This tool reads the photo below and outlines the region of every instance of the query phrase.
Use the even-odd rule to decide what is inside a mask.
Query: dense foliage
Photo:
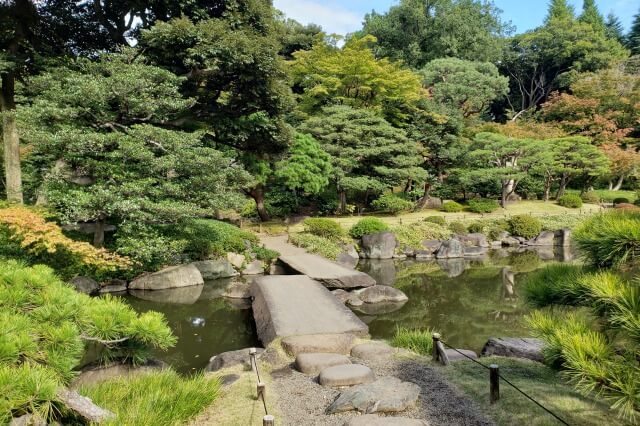
[[[143,362],[148,358],[150,348],[166,349],[176,343],[175,339],[161,314],[151,311],[138,315],[134,310],[119,299],[111,297],[93,298],[79,293],[59,280],[50,268],[44,266],[26,267],[15,262],[1,262],[0,267],[0,322],[3,332],[0,338],[0,386],[3,390],[3,397],[0,401],[0,420],[7,423],[12,414],[37,413],[44,419],[55,419],[61,410],[56,394],[60,387],[66,385],[75,375],[74,368],[78,366],[85,353],[85,342],[104,345],[104,351],[99,351],[101,359],[127,359],[134,362]]]
[[[557,199],[558,204],[564,207],[571,208],[578,208],[582,207],[583,202],[581,196],[574,194],[567,194],[562,196]]]
[[[509,231],[512,235],[521,237],[526,239],[530,239],[536,237],[542,230],[542,225],[540,221],[535,217],[528,215],[517,215],[512,217],[508,219]]]
[[[381,220],[377,218],[373,217],[367,217],[360,220],[350,228],[349,233],[350,236],[355,239],[359,239],[366,235],[373,234],[389,230],[388,225]]]
[[[324,237],[330,239],[340,239],[344,235],[344,231],[339,223],[331,219],[319,218],[306,218],[303,223],[305,232],[321,237]]]
[[[468,207],[469,211],[477,213],[490,213],[498,209],[499,205],[496,200],[488,199],[473,199],[468,201]]]

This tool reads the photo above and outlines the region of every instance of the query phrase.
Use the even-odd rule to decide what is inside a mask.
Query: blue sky
[[[342,34],[360,29],[364,15],[374,9],[379,12],[385,11],[391,6],[398,3],[399,0],[274,0],[274,5],[291,17],[303,23],[313,22],[322,25],[326,32]],[[547,0],[494,0],[495,4],[503,10],[503,19],[511,21],[516,27],[519,33],[536,27],[541,24],[546,14]],[[621,20],[628,30],[633,16],[640,8],[640,2],[636,0],[597,0],[598,7],[604,16],[612,10]],[[579,11],[582,7],[582,0],[569,0]]]

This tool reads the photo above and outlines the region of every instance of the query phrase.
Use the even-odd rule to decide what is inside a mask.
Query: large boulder
[[[167,368],[167,364],[156,360],[150,360],[143,364],[139,365],[124,364],[115,362],[107,365],[93,365],[83,369],[79,375],[71,382],[70,387],[74,389],[87,385],[92,385],[117,378],[131,378],[142,374],[146,374],[158,371]]]
[[[342,392],[334,402],[328,407],[327,412],[329,414],[354,410],[367,413],[384,412],[397,412],[405,410],[416,403],[420,392],[420,387],[414,383],[408,382],[404,382],[397,378],[393,377],[383,377],[371,383],[356,386]]]
[[[208,365],[204,368],[206,372],[212,372],[238,365],[243,365],[247,369],[251,368],[250,355],[249,356],[250,349],[248,348],[238,350],[225,352],[224,352],[210,358]],[[256,358],[259,359],[265,351],[261,348],[256,348]]]
[[[391,302],[403,302],[408,300],[408,297],[400,290],[396,288],[384,285],[376,285],[364,289],[355,291],[360,299],[365,303],[376,304],[374,303]]]
[[[507,235],[500,239],[501,242],[503,246],[510,247],[515,247],[520,246],[521,242],[515,237],[513,237],[509,235]]]
[[[441,246],[436,253],[436,258],[441,259],[456,258],[460,258],[464,257],[464,248],[462,244],[459,240],[455,239],[449,239],[451,240],[444,241]]]
[[[550,231],[542,231],[539,235],[534,238],[527,241],[527,245],[534,246],[553,246],[555,242],[555,233]]]
[[[364,235],[361,240],[361,256],[370,259],[392,259],[394,255],[397,242],[395,235],[391,232],[386,231],[373,234]]]
[[[193,286],[177,288],[173,288],[162,290],[130,290],[129,293],[134,296],[140,299],[147,300],[158,303],[178,304],[187,305],[196,303],[199,299],[205,286],[199,285],[197,286]]]
[[[433,255],[439,250],[442,245],[442,241],[438,240],[426,240],[422,241],[422,248],[424,249],[420,250],[421,254],[428,255],[426,254]]]
[[[542,362],[543,360],[542,350],[543,344],[542,340],[534,338],[490,338],[482,349],[481,356],[492,356],[492,355],[508,357],[525,358],[535,361]]]
[[[438,210],[442,208],[442,206],[443,202],[441,198],[435,197],[430,197],[426,200],[425,207],[427,209],[433,209]]]
[[[155,273],[148,274],[137,278],[130,283],[129,288],[135,290],[162,290],[172,288],[186,287],[196,285],[203,285],[204,281],[200,272],[196,266],[192,264],[175,266],[164,269]]]
[[[343,250],[336,259],[336,262],[342,265],[350,268],[354,268],[358,265],[359,259],[359,255],[353,244],[348,244],[343,246]]]
[[[73,390],[65,389],[60,389],[57,393],[57,399],[70,411],[82,418],[89,423],[100,423],[115,418],[115,414],[94,404],[92,400],[79,394],[79,393]]]
[[[100,286],[96,281],[90,278],[82,276],[77,276],[70,280],[69,284],[70,284],[79,292],[90,295],[93,295],[99,292]]]
[[[490,247],[490,246],[485,235],[481,233],[472,233],[464,235],[460,235],[456,237],[465,247],[479,247],[486,248]]]
[[[571,229],[565,228],[555,231],[555,241],[554,243],[556,246],[567,247],[571,245],[571,233],[572,233]]]
[[[194,262],[192,263],[200,272],[204,280],[212,280],[224,278],[228,278],[239,275],[238,273],[229,261],[224,259],[217,259],[215,260],[207,260]]]

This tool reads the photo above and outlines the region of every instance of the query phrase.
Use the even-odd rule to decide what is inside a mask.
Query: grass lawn
[[[411,212],[394,216],[386,215],[375,215],[391,226],[418,222],[429,216],[443,216],[447,222],[459,221],[470,222],[484,218],[501,218],[515,215],[528,214],[540,217],[558,215],[588,215],[600,211],[602,207],[592,204],[585,204],[579,209],[571,209],[560,206],[554,202],[534,201],[525,200],[508,206],[505,210],[501,208],[490,214],[480,214],[468,212],[448,213],[437,210],[426,209],[418,212]],[[273,221],[258,225],[252,225],[247,227],[256,232],[263,232],[271,234],[277,234],[286,233],[286,228],[281,221]],[[360,216],[332,217],[341,224],[344,229],[348,229],[362,218]],[[300,232],[304,229],[300,223],[290,227],[290,232]]]
[[[579,394],[555,371],[539,363],[511,358],[488,357],[481,359],[484,364],[498,363],[502,375],[536,400],[572,425],[595,426],[605,425],[612,426],[625,424],[605,404]],[[500,400],[493,405],[489,404],[489,374],[487,370],[470,361],[458,361],[446,367],[439,367],[439,371],[462,391],[478,403],[479,407],[499,425],[555,426],[561,423],[503,381],[500,384]]]
[[[632,204],[637,198],[637,192],[633,191],[625,190],[614,191],[610,190],[594,190],[594,192],[600,197],[603,202],[613,202],[614,199],[619,198],[627,198]],[[576,190],[569,190],[567,192],[576,194],[580,195],[580,191]]]

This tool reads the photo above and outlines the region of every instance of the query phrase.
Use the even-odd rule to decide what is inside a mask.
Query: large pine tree
[[[575,11],[573,7],[567,3],[567,0],[551,0],[549,4],[549,8],[547,17],[545,19],[545,23],[547,23],[552,19],[566,19],[573,20],[575,17]]]
[[[619,18],[612,12],[607,15],[605,26],[605,32],[608,38],[616,40],[622,44],[624,44],[625,39],[624,32],[624,28]]]
[[[590,24],[596,29],[600,31],[606,31],[605,22],[603,17],[600,13],[594,0],[584,0],[583,7],[583,11],[579,18],[580,21]]]
[[[627,37],[627,46],[631,51],[631,55],[636,55],[640,54],[640,10],[634,17],[632,24],[631,29]]]

